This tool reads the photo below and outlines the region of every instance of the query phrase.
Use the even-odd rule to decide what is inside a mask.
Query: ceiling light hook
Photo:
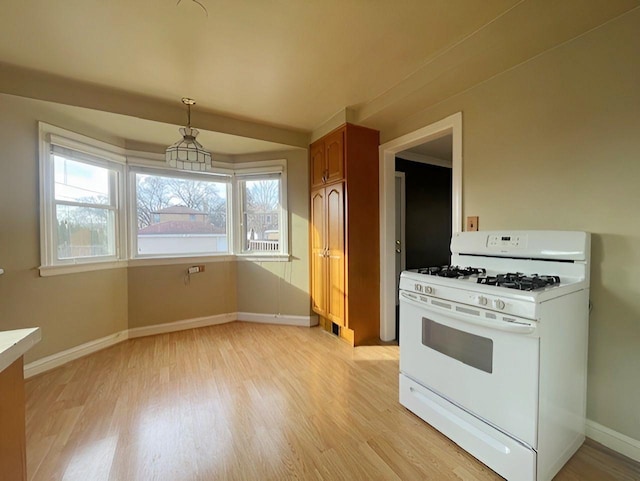
[[[191,106],[196,104],[195,100],[185,97],[181,99],[183,100],[182,101],[186,106],[187,104],[187,116],[188,118],[187,127],[191,128]]]

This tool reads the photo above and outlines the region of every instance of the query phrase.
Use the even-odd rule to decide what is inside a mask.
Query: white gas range
[[[400,402],[502,476],[513,481],[550,481],[583,442],[586,405],[586,379],[589,291],[590,235],[583,232],[551,231],[506,231],[502,232],[465,232],[454,235],[451,242],[452,266],[431,268],[402,272],[400,283]]]

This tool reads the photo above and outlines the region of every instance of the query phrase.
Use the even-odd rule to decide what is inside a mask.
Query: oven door
[[[513,317],[513,322],[505,321],[496,313],[447,301],[400,291],[400,372],[477,417],[534,448],[537,446],[537,432],[539,353],[539,338],[535,336],[536,322]]]

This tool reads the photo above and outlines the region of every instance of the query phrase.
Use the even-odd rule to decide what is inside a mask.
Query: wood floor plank
[[[320,329],[241,323],[234,323],[125,341],[27,381],[27,455],[29,480],[102,481],[312,480],[316,481],[353,480],[418,480],[485,481],[502,479],[398,403],[398,347],[389,345],[352,348]],[[556,477],[556,481],[640,480],[639,466],[590,442],[585,444]]]

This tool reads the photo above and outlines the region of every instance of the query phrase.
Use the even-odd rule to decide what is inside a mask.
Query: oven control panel
[[[487,239],[487,246],[493,248],[527,248],[527,236],[522,234],[514,235],[502,234],[504,235],[489,235]]]

